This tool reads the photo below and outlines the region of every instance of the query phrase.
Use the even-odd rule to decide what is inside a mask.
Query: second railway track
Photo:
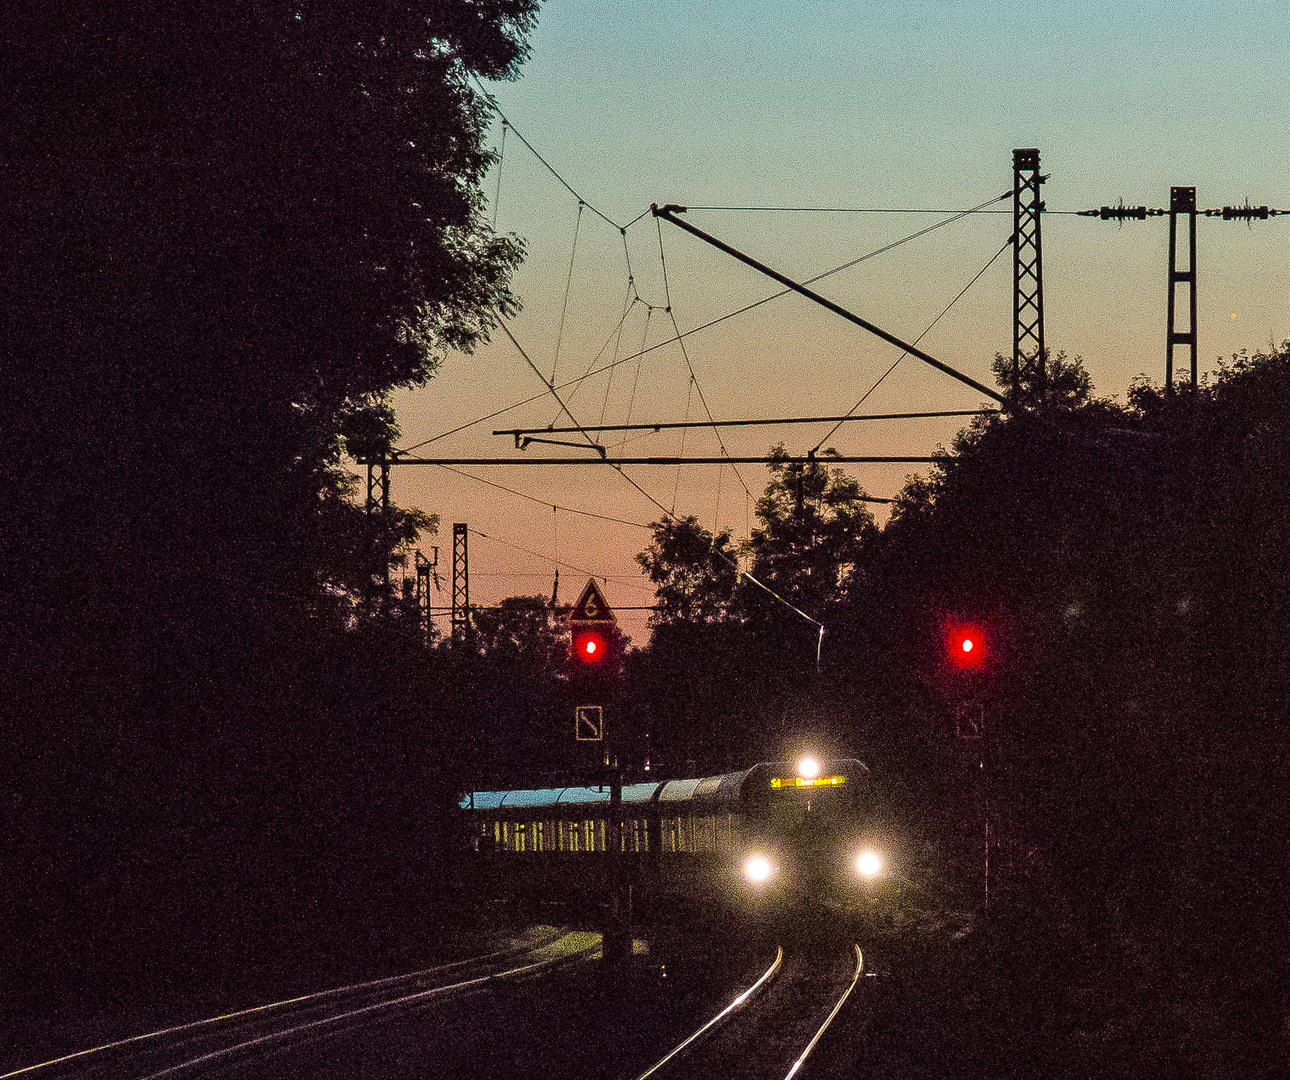
[[[417,1009],[497,983],[539,973],[598,953],[600,942],[598,933],[548,933],[522,946],[401,975],[328,990],[171,1027],[114,1042],[6,1073],[0,1080],[50,1080],[68,1078],[111,1078],[115,1080],[154,1080],[221,1073],[236,1068],[251,1069],[264,1055],[281,1053],[302,1044]]]

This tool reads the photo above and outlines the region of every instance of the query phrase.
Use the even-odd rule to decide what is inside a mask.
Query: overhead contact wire
[[[696,375],[673,311],[670,289],[660,223],[656,217],[655,221],[658,237],[661,270],[667,304],[666,310],[673,327],[676,338],[690,375],[692,385],[698,390],[700,401],[720,447],[723,456],[729,459],[730,455],[714,419]],[[740,483],[750,495],[752,493],[732,460],[730,465]]]
[[[989,268],[993,263],[1013,242],[1011,236],[987,262],[916,339],[913,344],[917,345],[935,326],[954,305]],[[903,351],[900,355],[848,412],[845,416],[850,417],[895,369],[903,359],[909,355],[908,351]],[[818,451],[823,445],[838,429],[845,420],[839,420],[812,449],[811,453]]]
[[[571,289],[571,285],[576,255],[576,251],[582,214],[586,205],[583,199],[579,198],[569,265],[561,315],[558,326],[551,380],[551,384],[554,385],[558,360]]]
[[[703,331],[791,293],[791,289],[783,289],[710,321],[683,332],[678,332],[675,337],[666,339],[614,362],[618,364],[638,360],[648,353]],[[907,243],[970,213],[979,212],[979,208],[961,212],[954,217],[935,224],[873,251],[859,258],[808,279],[803,284],[813,284],[829,276]],[[409,453],[413,450],[497,417],[540,399],[543,395],[537,394],[467,423],[446,431],[405,449],[400,453]],[[582,378],[588,378],[606,371],[611,364],[589,372]],[[1011,197],[1012,192],[980,204],[987,207],[992,202]],[[556,387],[557,390],[563,390],[580,380],[571,380]],[[651,211],[647,210],[635,220],[639,220]]]
[[[609,578],[603,574],[597,574],[582,567],[559,560],[555,560],[550,556],[500,538],[479,531],[471,527],[468,531],[481,538],[504,545],[522,553],[584,573],[591,577],[605,581]],[[638,586],[623,579],[615,579],[621,581],[629,587],[636,588],[640,591],[649,592],[650,590],[642,586]]]
[[[514,489],[447,465],[439,464],[440,468],[473,481],[502,491],[545,507],[562,510],[567,513],[588,517],[612,523],[648,530],[650,525],[552,503]]]
[[[768,586],[753,576],[750,572],[741,570],[736,562],[732,561],[721,552],[716,553],[735,569],[736,573],[744,577],[802,618],[816,626],[819,632],[817,643],[817,671],[819,670],[824,624],[810,616],[782,597]],[[673,313],[660,225],[658,234],[661,266],[668,311],[690,375],[692,384],[698,389],[700,399],[711,424],[713,419],[696,377]],[[753,495],[732,460],[730,465],[750,499]],[[731,457],[715,425],[713,429],[724,456]]]

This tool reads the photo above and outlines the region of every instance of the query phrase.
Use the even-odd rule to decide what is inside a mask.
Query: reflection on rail
[[[827,1014],[789,1068],[784,1080],[791,1080],[800,1072],[854,991],[865,966],[859,946],[854,946],[854,970],[839,996],[835,990],[819,1001],[819,991],[827,988],[828,979],[821,980],[819,968],[808,953],[795,954],[780,982],[789,984],[777,987],[756,1015],[729,1029],[700,1052],[697,1047],[778,976],[785,967],[783,948],[778,949],[775,961],[754,985],[742,993],[729,1006],[636,1079],[657,1080],[664,1073],[703,1075],[728,1070],[735,1061],[748,1063],[746,1043],[753,1039],[758,1059],[754,1073],[760,1077],[780,1075],[774,1071],[776,1058],[786,1063],[806,1035],[799,1026],[827,1010]],[[813,987],[803,1002],[802,988]]]
[[[732,1015],[760,993],[778,974],[781,969],[784,955],[782,947],[778,947],[775,960],[754,984],[737,996],[729,1005],[671,1051],[653,1066],[640,1075],[639,1080],[644,1080],[657,1074],[667,1066],[700,1043],[729,1019]]]
[[[785,1080],[791,1080],[804,1064],[826,1031],[843,1007],[854,989],[863,971],[863,957],[859,944],[854,946],[856,962],[855,971],[851,981],[827,1017],[789,1071]]]
[[[81,1067],[104,1064],[109,1056],[117,1067],[131,1069],[131,1075],[154,1080],[273,1044],[280,1044],[346,1023],[361,1023],[379,1013],[426,1004],[437,997],[460,993],[493,982],[532,974],[596,954],[600,948],[599,934],[547,932],[533,942],[481,956],[395,976],[315,993],[171,1027],[117,1041],[2,1074],[0,1080],[29,1076],[44,1080],[52,1076],[75,1075]],[[198,1055],[173,1058],[192,1053],[192,1042],[202,1040],[209,1047]],[[523,956],[528,962],[505,970],[491,970]]]

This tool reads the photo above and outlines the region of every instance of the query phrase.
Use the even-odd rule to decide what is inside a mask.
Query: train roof
[[[622,786],[622,800],[625,805],[656,803],[679,809],[678,803],[715,810],[737,806],[753,791],[770,790],[770,778],[795,775],[795,765],[785,762],[768,762],[755,765],[746,770],[708,777],[646,782]],[[459,804],[463,810],[491,810],[599,804],[608,804],[610,797],[609,785],[592,787],[571,787],[498,791],[474,791],[463,796]],[[832,759],[822,763],[828,778],[844,784],[868,777],[868,768],[856,759]]]
[[[589,787],[574,787],[539,789],[521,789],[506,791],[477,791],[463,796],[459,804],[464,809],[486,810],[503,808],[608,803],[610,799],[610,789],[608,785]],[[622,799],[625,804],[648,803],[662,785],[658,781],[623,786]]]

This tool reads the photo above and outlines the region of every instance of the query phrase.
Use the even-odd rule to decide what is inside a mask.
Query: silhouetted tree
[[[493,235],[483,215],[487,108],[468,79],[512,77],[523,58],[536,7],[530,0],[298,10],[250,1],[211,5],[27,9],[10,25],[4,60],[12,91],[3,119],[6,202],[14,211],[2,259],[12,331],[2,381],[7,437],[22,462],[17,500],[25,506],[19,580],[61,562],[72,588],[33,616],[78,611],[77,621],[98,615],[105,577],[120,589],[103,614],[125,605],[131,625],[174,617],[180,625],[209,610],[255,625],[274,607],[308,607],[331,589],[353,587],[341,461],[342,438],[389,443],[389,391],[426,382],[450,349],[467,350],[485,337],[493,312],[514,309],[507,279],[521,252],[517,239]],[[91,574],[97,599],[78,595]]]
[[[350,816],[369,854],[383,830],[429,817],[364,811],[363,806],[399,807],[410,793],[443,809],[445,775],[415,768],[431,736],[406,685],[427,689],[408,656],[426,651],[409,637],[366,624],[364,607],[388,557],[430,520],[398,510],[378,524],[364,517],[342,465],[344,449],[385,448],[394,437],[390,391],[429,380],[447,353],[482,342],[496,313],[515,309],[508,279],[522,252],[517,238],[494,235],[484,215],[487,107],[470,80],[515,76],[536,14],[533,0],[285,6],[251,0],[181,5],[126,1],[119,5],[28,5],[8,20],[0,55],[8,86],[0,114],[5,352],[0,368],[0,439],[12,468],[4,518],[6,568],[0,588],[0,646],[6,683],[0,704],[15,784],[3,796],[23,828],[0,838],[22,950],[43,970],[49,941],[82,958],[90,934],[121,962],[56,976],[69,987],[153,968],[147,949],[205,939],[200,928],[238,917],[238,898],[269,894],[326,844],[305,844],[317,820]],[[157,929],[148,945],[130,917],[132,896],[154,896]],[[334,848],[329,867],[353,855],[359,872],[365,850]],[[12,966],[11,998],[21,999],[22,956]]]
[[[693,515],[682,519],[666,519],[653,523],[653,541],[649,549],[637,555],[636,559],[654,585],[658,608],[651,616],[651,623],[656,626],[667,623],[709,623],[727,617],[738,577],[738,568],[728,529],[714,534],[703,528]]]
[[[753,530],[751,575],[815,618],[843,599],[861,575],[868,548],[877,534],[874,518],[863,500],[864,492],[858,483],[839,469],[827,467],[828,459],[837,456],[833,449],[826,450],[819,461],[804,463],[789,461],[782,445],[771,449],[770,480],[755,510],[761,525]],[[750,609],[765,608],[755,586],[745,583],[742,587],[744,602]]]

